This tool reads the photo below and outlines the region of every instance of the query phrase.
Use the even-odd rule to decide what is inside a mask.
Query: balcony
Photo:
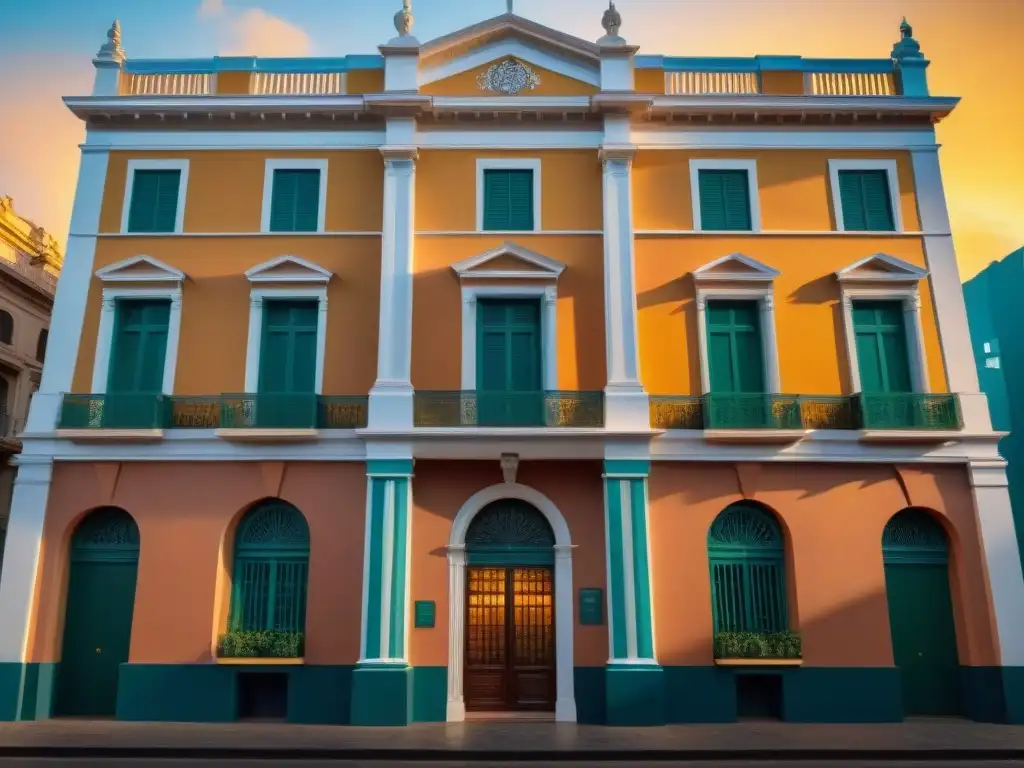
[[[64,394],[57,429],[66,437],[86,439],[94,438],[132,440],[153,440],[162,438],[170,410],[170,398],[158,393],[110,393],[106,394]]]
[[[603,392],[552,391],[522,392],[416,391],[414,403],[414,426],[418,428],[600,428],[604,426]]]

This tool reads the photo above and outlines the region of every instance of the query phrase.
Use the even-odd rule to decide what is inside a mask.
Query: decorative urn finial
[[[616,9],[614,1],[610,0],[609,5],[602,18],[602,25],[608,37],[618,37],[622,22],[621,14]]]
[[[413,27],[414,19],[411,9],[411,0],[403,0],[403,8],[394,15],[394,24],[397,31],[401,37],[405,37],[409,35]]]
[[[903,59],[917,59],[924,58],[920,44],[913,37],[913,28],[904,16],[899,27],[900,33],[900,40],[893,46],[891,57],[898,60]]]
[[[121,62],[125,59],[125,53],[121,45],[121,27],[119,21],[115,19],[112,25],[106,33],[107,40],[100,48],[97,54],[97,59]]]

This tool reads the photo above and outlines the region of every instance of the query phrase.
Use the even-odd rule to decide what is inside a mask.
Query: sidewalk
[[[717,725],[676,725],[657,728],[617,728],[529,723],[418,724],[405,728],[360,728],[348,726],[316,726],[267,723],[197,724],[68,720],[0,724],[0,757],[206,758],[353,759],[459,760],[564,759],[813,759],[918,760],[942,758],[947,760],[1024,759],[1024,727],[976,723],[957,720],[921,720],[898,724],[833,725],[760,722]]]

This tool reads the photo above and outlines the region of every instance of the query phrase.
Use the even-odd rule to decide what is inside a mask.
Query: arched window
[[[13,340],[13,318],[11,314],[5,310],[0,310],[0,343],[8,344],[12,344]]]
[[[294,507],[278,499],[261,502],[249,511],[240,522],[235,538],[233,586],[229,630],[233,632],[257,630],[304,633],[305,624],[309,554],[309,530],[303,515]]]
[[[39,362],[43,362],[45,359],[48,340],[48,329],[42,329],[39,334],[37,343],[36,358]]]
[[[783,537],[775,517],[757,505],[749,503],[736,503],[723,510],[712,524],[708,536],[708,549],[711,577],[714,632],[779,632],[788,629]]]
[[[887,523],[883,532],[883,554],[885,563],[946,564],[948,560],[948,540],[945,532],[940,523],[924,509],[907,508],[894,515]]]

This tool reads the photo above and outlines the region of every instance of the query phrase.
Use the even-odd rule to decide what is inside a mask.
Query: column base
[[[25,721],[47,719],[52,716],[52,703],[57,663],[30,663],[6,662],[0,664],[0,722]]]
[[[606,725],[637,726],[665,725],[666,721],[665,686],[663,668],[657,665],[613,665],[606,666],[605,675],[605,696],[606,718]]]
[[[382,382],[378,381],[369,392],[368,413],[368,429],[384,431],[403,431],[412,430],[414,423],[414,390],[410,383],[404,382]]]
[[[963,393],[958,395],[963,422],[965,431],[969,433],[978,433],[987,432],[993,430],[987,395],[983,393]]]
[[[649,398],[646,392],[640,386],[610,385],[604,389],[605,403],[605,428],[612,430],[620,430],[641,431],[650,429],[650,421]]]
[[[410,724],[413,719],[413,678],[412,669],[407,666],[368,666],[356,668],[353,673],[352,686],[351,721],[352,725],[373,726],[402,726]]]

